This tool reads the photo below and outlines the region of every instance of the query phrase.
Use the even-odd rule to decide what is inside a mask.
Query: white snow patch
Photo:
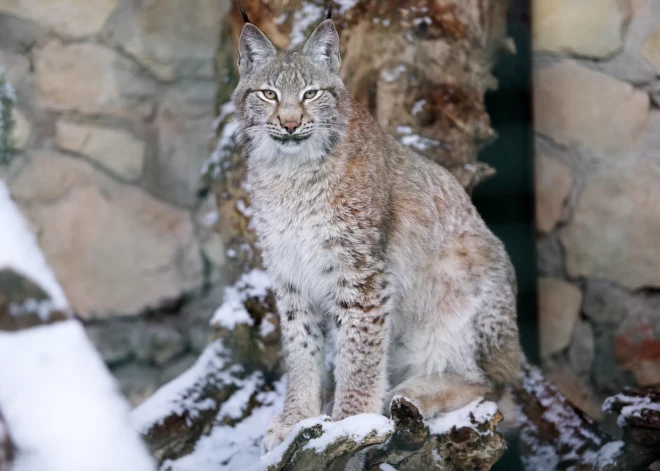
[[[271,334],[276,331],[276,320],[275,322],[276,316],[272,313],[267,313],[262,320],[260,326],[260,335],[263,337],[267,337]]]
[[[346,12],[357,5],[358,1],[359,0],[335,0],[335,1],[339,6],[339,13],[342,14]]]
[[[378,436],[382,436],[393,433],[394,429],[394,425],[393,421],[379,414],[361,414],[352,416],[337,422],[323,422],[322,427],[323,431],[323,435],[318,438],[312,439],[305,445],[305,449],[313,449],[319,453],[323,451],[340,437],[348,437],[357,442],[359,442],[369,435],[374,433]]]
[[[427,17],[420,17],[422,18],[417,18],[413,19],[413,23],[415,26],[419,26],[420,24],[424,24],[428,25],[432,24],[432,22],[431,18]]]
[[[261,385],[263,381],[261,373],[255,373],[243,380],[243,385],[231,396],[223,403],[218,414],[219,419],[227,418],[234,419],[238,419],[242,417],[249,404],[249,400]]]
[[[156,469],[144,445],[130,425],[129,405],[119,393],[116,382],[87,338],[83,328],[77,321],[71,320],[11,333],[0,333],[0,407],[19,452],[12,471],[148,471]]]
[[[236,471],[240,470],[251,471],[259,469],[260,447],[265,431],[272,416],[282,412],[286,387],[285,380],[282,379],[275,383],[275,390],[270,392],[260,392],[255,399],[263,405],[254,409],[250,415],[233,426],[223,425],[214,426],[209,435],[201,437],[197,443],[192,453],[174,461],[168,460],[163,463],[162,469],[174,471],[200,471],[204,470],[225,471]]]
[[[0,229],[0,270],[7,268],[11,269],[27,277],[43,289],[50,298],[52,305],[42,304],[39,313],[42,317],[47,317],[51,307],[56,309],[67,310],[68,304],[63,291],[46,261],[36,239],[12,199],[4,182],[0,179]]]
[[[391,465],[386,463],[382,463],[379,465],[379,469],[382,471],[398,471]],[[435,451],[434,449],[433,451]]]
[[[418,100],[420,101],[415,102],[412,108],[412,115],[415,116],[420,113],[423,109],[426,103],[427,103],[425,99]]]
[[[392,69],[381,69],[381,75],[386,82],[393,82],[399,79],[404,72],[406,71],[406,67],[404,65],[400,65]]]
[[[622,408],[616,423],[623,428],[626,424],[626,418],[630,417],[635,418],[641,418],[644,410],[660,411],[660,404],[654,403],[652,402],[650,397],[629,396],[624,393],[620,393],[606,399],[604,402],[602,407],[603,411],[609,411],[614,401],[628,404]]]
[[[459,409],[441,415],[435,418],[428,420],[427,423],[432,434],[440,435],[451,431],[454,427],[458,429],[466,427],[477,431],[476,424],[488,422],[497,412],[497,405],[493,402],[489,401],[485,401],[481,398],[479,398],[469,404]]]
[[[233,101],[229,101],[221,106],[219,115],[213,120],[212,125],[212,130],[216,130],[226,117],[233,114],[235,111],[235,106]]]
[[[296,424],[285,440],[278,446],[260,459],[260,469],[266,469],[280,461],[284,453],[289,447],[302,428],[310,428],[319,424],[324,432],[321,437],[310,440],[303,449],[313,449],[317,452],[322,452],[332,443],[340,437],[345,436],[357,441],[361,441],[370,434],[375,433],[380,436],[393,433],[394,429],[393,421],[379,414],[359,414],[333,423],[329,417],[324,415],[303,420]]]
[[[209,398],[200,402],[201,391],[195,390],[194,385],[201,379],[205,378],[210,374],[217,374],[225,367],[226,361],[222,357],[224,350],[221,340],[217,340],[207,346],[193,366],[182,374],[156,391],[152,396],[132,411],[131,418],[134,429],[143,434],[154,425],[161,423],[167,417],[173,414],[182,415],[187,412],[189,417],[194,417],[202,411],[215,408],[217,404]],[[234,382],[238,381],[227,374],[221,378]]]
[[[269,277],[264,271],[258,269],[254,269],[242,275],[238,281],[232,286],[226,288],[223,303],[215,312],[211,320],[212,325],[220,326],[231,330],[238,324],[242,323],[244,324],[253,325],[253,320],[245,308],[244,301],[251,297],[256,297],[262,299],[266,296],[271,284]]]
[[[401,143],[407,146],[413,147],[418,150],[426,150],[432,147],[436,147],[440,145],[439,142],[431,139],[425,138],[417,134],[411,134],[401,138]]]
[[[400,134],[405,134],[407,135],[412,133],[412,128],[409,126],[403,126],[401,125],[396,127],[396,132]]]
[[[304,43],[307,38],[305,34],[306,30],[312,25],[319,22],[324,18],[325,12],[325,8],[315,4],[307,2],[303,2],[302,7],[294,13],[293,25],[290,37],[290,50]]]
[[[248,206],[244,200],[240,199],[236,201],[236,207],[239,212],[244,216],[247,218],[251,218],[254,214],[254,211],[252,207]]]
[[[620,452],[624,445],[624,442],[619,440],[608,443],[602,447],[597,456],[595,464],[594,469],[605,469],[609,465],[613,464],[615,459]]]
[[[214,172],[217,174],[220,170],[219,167],[222,163],[223,159],[227,154],[227,149],[233,147],[240,125],[237,120],[233,119],[227,122],[223,128],[216,145],[215,148],[208,159],[204,163],[202,167],[202,175],[207,173],[210,167],[215,166]]]

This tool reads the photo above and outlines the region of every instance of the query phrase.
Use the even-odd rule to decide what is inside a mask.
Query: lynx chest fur
[[[265,263],[270,275],[282,285],[293,285],[300,289],[305,299],[319,307],[327,302],[331,289],[329,271],[334,270],[338,263],[338,255],[327,241],[332,240],[338,230],[331,208],[332,195],[328,180],[329,162],[314,162],[301,168],[284,164],[269,168],[250,168],[249,181],[252,190],[255,213],[255,223]]]

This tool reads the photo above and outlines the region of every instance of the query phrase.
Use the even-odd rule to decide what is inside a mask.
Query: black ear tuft
[[[327,14],[326,19],[331,19],[332,17],[332,5],[329,1],[328,3],[328,10]]]
[[[243,18],[245,23],[251,23],[249,19],[246,11],[242,4],[239,1],[237,4],[237,7]]]

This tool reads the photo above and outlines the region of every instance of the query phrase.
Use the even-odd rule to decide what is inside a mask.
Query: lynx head
[[[233,96],[237,118],[240,124],[239,141],[247,147],[250,158],[265,159],[299,157],[305,159],[320,159],[329,154],[345,133],[348,111],[348,96],[339,74],[340,63],[339,38],[333,22],[329,19],[322,22],[311,35],[302,48],[292,51],[278,51],[264,34],[250,22],[244,25],[239,41],[238,64],[240,79]]]

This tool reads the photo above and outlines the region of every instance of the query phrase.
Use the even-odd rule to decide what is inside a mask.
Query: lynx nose
[[[299,127],[299,123],[292,121],[288,121],[282,124],[282,126],[287,130],[289,134],[293,134],[294,131]]]

